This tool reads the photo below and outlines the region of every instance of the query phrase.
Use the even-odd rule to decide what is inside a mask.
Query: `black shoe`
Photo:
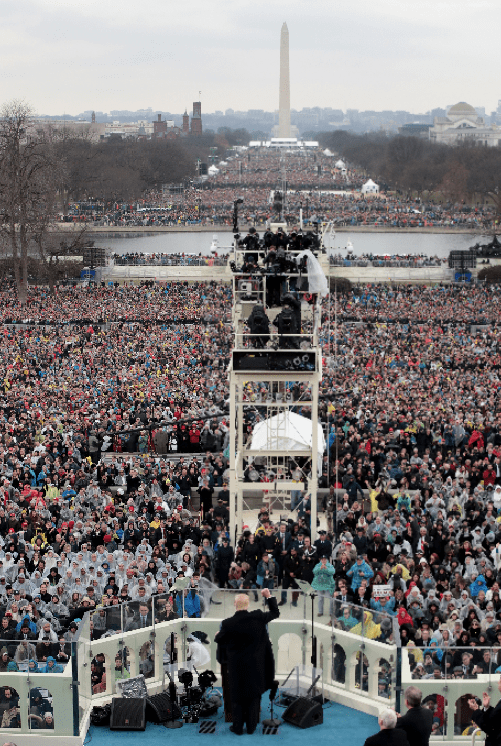
[[[285,600],[281,600],[278,604],[278,606],[282,606],[286,604],[287,602]]]
[[[255,732],[255,728],[251,730],[248,730],[247,728],[247,734],[251,735]]]
[[[230,726],[230,731],[236,735],[243,735],[243,731],[237,731],[235,730],[233,725]]]

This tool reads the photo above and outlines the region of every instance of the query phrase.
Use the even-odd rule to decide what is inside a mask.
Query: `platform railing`
[[[302,594],[289,590],[274,589],[273,594],[286,602],[280,607],[281,616],[268,625],[274,652],[277,678],[282,686],[294,667],[306,669],[314,664],[322,674],[318,686],[326,697],[346,706],[374,715],[387,706],[405,708],[402,694],[407,686],[416,684],[423,692],[424,703],[434,714],[433,741],[469,743],[474,729],[467,699],[489,692],[495,705],[498,696],[497,647],[445,649],[430,647],[443,666],[433,674],[429,663],[427,673],[416,671],[416,660],[427,655],[427,647],[408,649],[399,647],[398,624],[389,613],[333,602],[332,607],[324,607],[324,614],[318,617],[318,600]],[[171,593],[150,599],[148,625],[137,627],[139,609],[121,606],[113,624],[106,630],[93,629],[97,613],[86,613],[79,625],[78,638],[67,645],[68,659],[59,673],[35,672],[25,670],[0,672],[0,687],[14,690],[19,712],[19,727],[3,727],[4,735],[20,746],[59,743],[75,746],[82,743],[88,728],[92,706],[109,702],[113,696],[118,696],[117,682],[143,673],[150,695],[166,688],[166,669],[172,659],[177,666],[190,658],[191,633],[201,633],[210,659],[196,670],[211,668],[220,677],[214,639],[222,620],[234,613],[234,598],[241,590],[213,589],[202,600],[200,617],[191,615],[193,608],[177,602],[170,608]],[[249,589],[250,609],[267,608],[257,589]],[[17,641],[8,640],[0,645],[7,648],[10,658],[20,658]],[[54,728],[38,730],[43,721],[44,709],[51,709]],[[465,672],[468,665],[462,654],[474,654],[477,666]],[[316,638],[317,661],[312,661],[312,635]],[[34,690],[40,690],[46,707],[35,701]],[[95,676],[96,661],[104,674],[98,680]],[[0,701],[0,711],[7,709],[4,695]],[[27,669],[26,656],[17,667]],[[448,656],[458,664],[450,669]],[[40,659],[36,665],[43,668],[47,663]],[[179,610],[179,617],[168,619]],[[464,665],[465,671],[453,670]]]

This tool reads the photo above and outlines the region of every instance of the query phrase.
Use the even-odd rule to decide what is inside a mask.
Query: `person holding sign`
[[[371,609],[378,612],[383,612],[387,614],[394,615],[395,611],[395,599],[393,596],[393,592],[389,586],[385,585],[379,585],[381,586],[374,585],[372,591],[372,597],[370,604]]]

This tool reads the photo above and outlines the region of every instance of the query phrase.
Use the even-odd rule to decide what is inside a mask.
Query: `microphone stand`
[[[270,701],[270,718],[266,719],[262,721],[262,725],[266,728],[277,728],[281,725],[282,721],[280,718],[274,718],[274,700],[278,690],[279,682],[275,679],[271,688],[269,697]]]
[[[316,682],[315,677],[315,673],[317,666],[317,639],[314,633],[314,602],[316,595],[316,593],[312,586],[306,581],[296,579],[296,582],[302,592],[310,596],[311,600],[311,634],[312,652],[310,661],[312,666],[312,685],[309,691],[313,688]]]
[[[176,729],[181,728],[185,723],[181,720],[176,720],[174,717],[174,707],[177,706],[177,689],[169,671],[166,672],[169,678],[169,696],[171,704],[171,719],[170,719],[163,723],[164,727],[171,729]],[[170,666],[174,666],[174,646],[175,636],[173,631],[171,637],[170,662]]]

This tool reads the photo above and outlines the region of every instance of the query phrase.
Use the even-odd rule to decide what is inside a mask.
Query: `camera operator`
[[[289,250],[294,251],[299,251],[306,247],[303,244],[303,235],[294,231],[290,233],[288,246]]]
[[[262,304],[258,304],[253,307],[251,314],[247,320],[247,324],[250,330],[251,335],[260,335],[258,336],[252,336],[250,339],[252,346],[256,348],[264,348],[269,340],[269,319]]]
[[[289,306],[292,308],[296,321],[297,330],[300,334],[301,328],[301,302],[295,296],[292,292],[288,292],[281,298],[281,302],[282,306]]]
[[[244,264],[241,271],[245,274],[255,274],[259,272],[259,269],[257,261],[257,255],[253,254],[254,253],[249,254],[245,253],[245,259]]]
[[[299,346],[298,341],[295,337],[291,336],[300,332],[300,322],[298,326],[296,303],[299,305],[299,319],[300,317],[300,304],[291,294],[287,294],[283,299],[284,304],[282,310],[277,316],[274,323],[277,327],[279,335],[279,346],[283,349],[298,349]]]
[[[281,274],[284,272],[281,266],[282,257],[279,258],[277,250],[271,249],[265,258],[264,262],[267,268],[266,281],[266,306],[269,308],[280,305],[280,300],[282,280]],[[285,250],[282,248],[283,256],[283,263],[285,269]]]
[[[314,254],[320,247],[320,242],[319,237],[316,233],[308,232],[301,236],[301,250],[311,250]]]
[[[272,246],[273,238],[274,240],[274,235],[272,231],[269,228],[264,232],[263,237],[263,241],[266,252],[268,252]]]
[[[243,239],[241,243],[245,248],[244,257],[245,255],[245,264],[250,263],[253,265],[257,265],[259,253],[259,236],[255,228],[251,227],[248,232],[247,236]]]
[[[281,248],[286,249],[288,245],[289,240],[288,236],[284,233],[283,229],[279,227],[276,234],[274,234],[271,240],[271,246],[277,249]]]

